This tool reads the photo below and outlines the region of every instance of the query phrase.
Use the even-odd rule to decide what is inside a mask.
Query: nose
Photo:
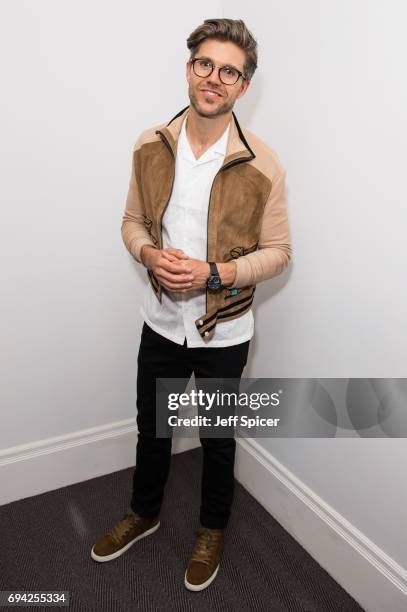
[[[207,79],[209,87],[211,83],[212,84],[216,85],[218,89],[222,89],[222,82],[219,77],[219,73],[217,68],[215,68],[212,73]]]

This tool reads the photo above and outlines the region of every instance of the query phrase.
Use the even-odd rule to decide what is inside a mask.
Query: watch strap
[[[219,276],[218,270],[215,262],[208,262],[210,266],[210,275],[212,276],[217,275]]]

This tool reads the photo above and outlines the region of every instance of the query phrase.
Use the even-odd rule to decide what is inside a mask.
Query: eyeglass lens
[[[220,79],[224,84],[235,84],[239,78],[239,74],[237,70],[232,67],[225,66],[221,68],[219,73]],[[194,70],[197,76],[204,77],[208,76],[212,72],[213,68],[212,63],[206,60],[198,60],[193,63]]]

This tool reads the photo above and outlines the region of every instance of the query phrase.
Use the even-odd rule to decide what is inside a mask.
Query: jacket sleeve
[[[258,250],[240,257],[235,260],[237,270],[233,286],[238,288],[264,281],[281,274],[288,265],[292,255],[290,233],[286,206],[285,187],[286,170],[283,170],[272,183],[271,189],[264,210],[258,246]]]
[[[143,245],[148,244],[154,247],[155,246],[144,223],[144,216],[145,212],[140,185],[140,169],[137,164],[138,157],[137,152],[140,148],[141,144],[141,135],[133,148],[131,172],[127,197],[125,207],[124,214],[122,218],[121,233],[123,241],[127,249],[137,262],[142,263],[140,256],[140,252]]]

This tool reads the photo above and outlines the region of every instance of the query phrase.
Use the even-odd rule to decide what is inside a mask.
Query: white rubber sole
[[[91,554],[92,559],[98,562],[105,562],[113,560],[117,558],[123,554],[135,543],[145,537],[155,532],[160,526],[160,521],[151,528],[147,530],[132,540],[125,546],[116,552],[109,555],[101,556],[97,555],[94,551],[94,547],[92,547]]]
[[[219,563],[217,567],[211,576],[203,583],[199,585],[192,584],[187,581],[187,571],[185,572],[184,583],[185,586],[188,590],[197,592],[202,590],[209,586],[215,578],[218,572],[220,565]]]

